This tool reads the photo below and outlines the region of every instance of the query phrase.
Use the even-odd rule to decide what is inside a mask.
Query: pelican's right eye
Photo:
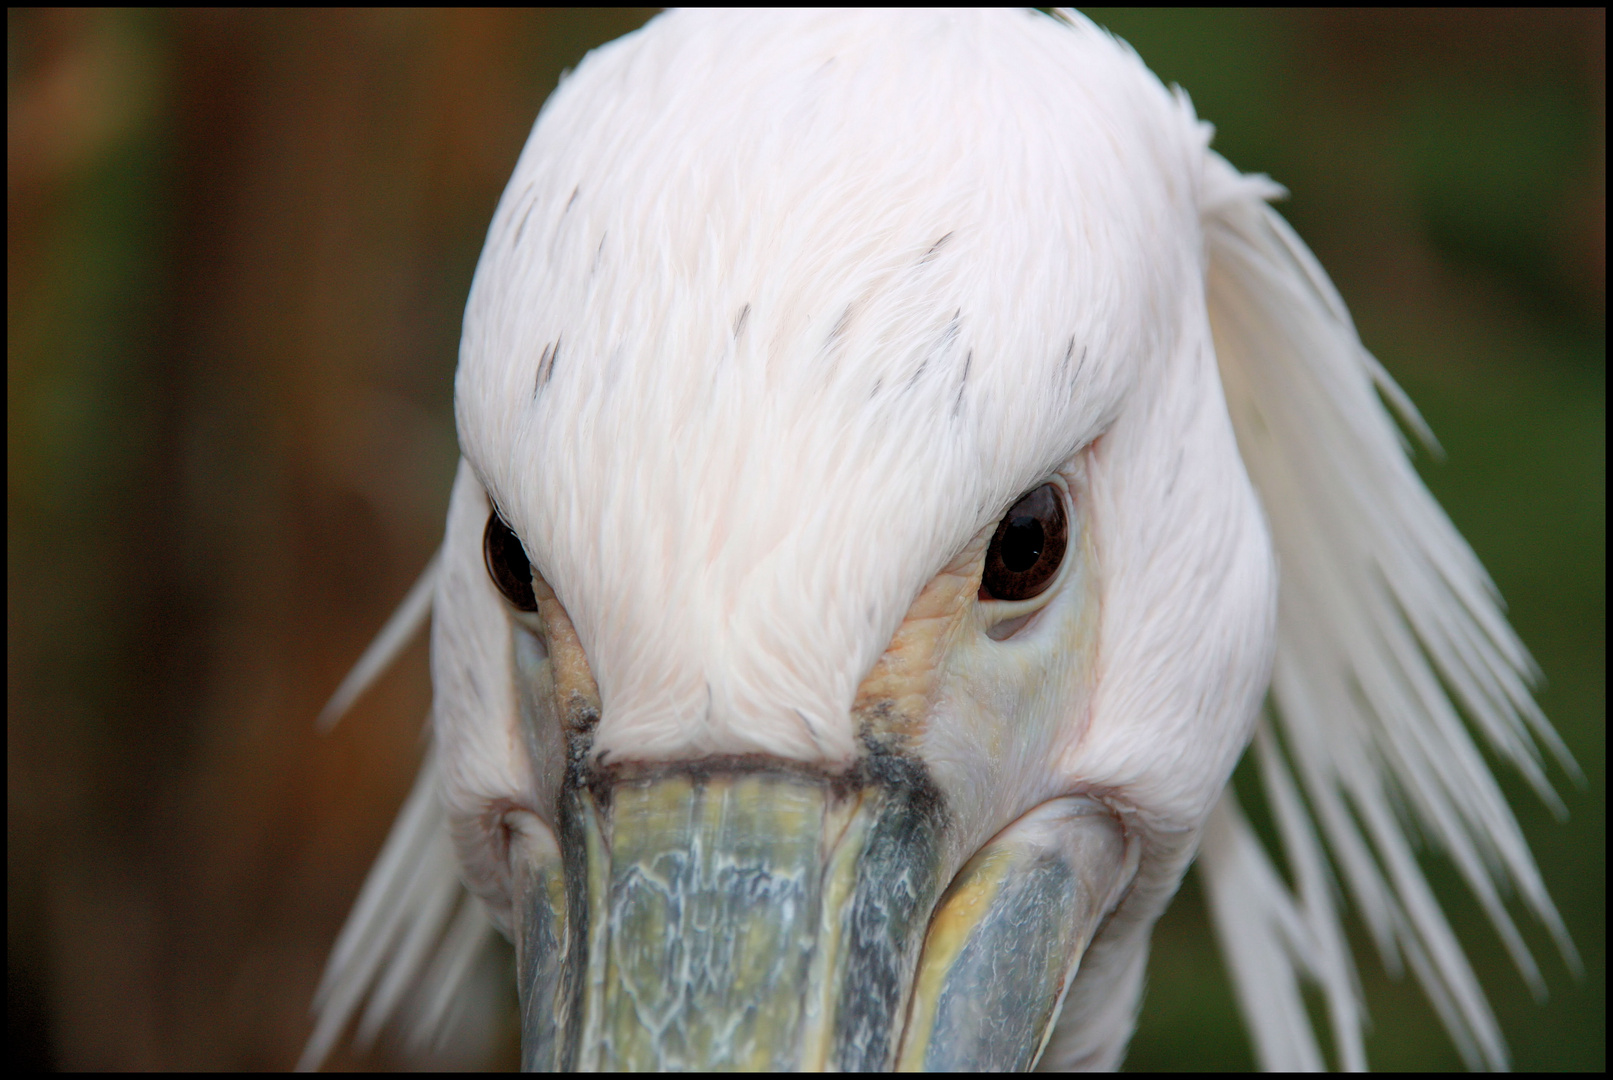
[[[495,510],[490,516],[484,535],[484,557],[490,577],[508,601],[520,611],[533,612],[538,610],[532,583],[530,564],[520,540]]]
[[[1051,483],[1044,484],[1020,498],[1002,519],[991,541],[985,561],[980,596],[982,600],[1022,601],[1033,598],[1046,590],[1058,573],[1068,544],[1068,521],[1059,487]]]

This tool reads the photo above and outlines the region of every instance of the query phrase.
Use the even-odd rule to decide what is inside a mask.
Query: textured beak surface
[[[1132,875],[1119,823],[1099,806],[1071,798],[1043,805],[988,844],[943,892],[941,860],[947,813],[922,769],[903,759],[876,756],[854,775],[837,777],[742,760],[658,769],[567,785],[558,852],[517,860],[518,946],[525,1069],[533,1070],[836,1070],[1029,1068],[1041,1053],[1084,945]]]
[[[1036,1064],[1047,1044],[1065,994],[1102,919],[1113,909],[1136,872],[1135,849],[1129,851],[1119,821],[1103,807],[1086,799],[1066,798],[1043,804],[1002,833],[965,865],[939,904],[929,928],[918,974],[898,1066],[901,1071],[1028,1071]]]

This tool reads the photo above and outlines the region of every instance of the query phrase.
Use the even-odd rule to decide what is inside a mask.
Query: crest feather
[[[416,782],[335,944],[314,1000],[316,1023],[297,1066],[298,1071],[317,1071],[364,1004],[354,1042],[368,1048],[385,1027],[394,1024],[407,1033],[406,1049],[416,1056],[441,1049],[453,1039],[462,1058],[486,1059],[476,1027],[485,1017],[469,1016],[472,1001],[487,997],[494,981],[478,977],[478,960],[498,933],[480,900],[462,886],[446,816],[439,796],[440,772],[435,748],[428,749]]]
[[[1310,834],[1312,814],[1390,971],[1409,961],[1470,1067],[1503,1068],[1508,1057],[1495,1017],[1413,853],[1414,836],[1450,857],[1487,913],[1525,980],[1543,995],[1541,975],[1501,899],[1514,888],[1552,935],[1571,968],[1579,961],[1507,802],[1458,713],[1458,703],[1495,753],[1518,768],[1545,802],[1562,811],[1543,770],[1537,739],[1576,778],[1573,759],[1529,694],[1538,669],[1504,618],[1494,583],[1411,467],[1408,444],[1384,403],[1428,446],[1433,438],[1412,403],[1361,344],[1341,298],[1305,244],[1264,201],[1282,190],[1263,177],[1244,177],[1211,153],[1206,181],[1207,296],[1220,371],[1241,453],[1268,517],[1280,570],[1278,644],[1271,687],[1276,720],[1265,725],[1256,743],[1270,800],[1301,895],[1294,899],[1266,861],[1228,794],[1204,853],[1215,922],[1242,994],[1252,980],[1288,990],[1288,1008],[1245,1009],[1266,1067],[1299,1067],[1309,1035],[1275,1029],[1306,1022],[1294,978],[1296,968],[1323,982],[1346,1065],[1360,1044],[1358,1012],[1341,998],[1353,977],[1333,960],[1343,938]],[[1291,783],[1285,758],[1293,764],[1309,810]],[[1231,897],[1233,884],[1254,896]]]

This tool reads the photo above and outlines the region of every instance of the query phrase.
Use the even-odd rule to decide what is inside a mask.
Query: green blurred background
[[[287,1068],[310,1030],[308,1003],[328,948],[414,774],[429,695],[423,642],[331,736],[315,736],[311,718],[436,547],[456,455],[450,398],[461,308],[491,211],[543,98],[587,50],[643,23],[649,12],[100,12],[8,9],[8,1024],[13,1064],[78,1068]],[[1294,191],[1282,208],[1334,276],[1369,345],[1421,406],[1449,456],[1418,467],[1492,573],[1546,676],[1540,699],[1587,773],[1583,789],[1554,772],[1572,816],[1560,824],[1508,772],[1502,779],[1587,966],[1576,982],[1536,926],[1526,926],[1552,994],[1536,1004],[1446,863],[1424,860],[1492,1001],[1520,1069],[1604,1068],[1604,825],[1605,15],[1602,11],[1226,12],[1094,12],[1220,129],[1215,145],[1241,169],[1267,172]],[[1194,874],[1156,934],[1148,993],[1129,1069],[1247,1068],[1253,1062],[1206,921]],[[1460,1063],[1414,983],[1390,981],[1356,927],[1376,1068],[1454,1068]],[[395,1065],[387,1046],[340,1064]]]

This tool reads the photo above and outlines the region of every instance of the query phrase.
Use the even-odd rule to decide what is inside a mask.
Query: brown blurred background
[[[288,1068],[311,1027],[307,1006],[329,947],[414,774],[429,697],[423,642],[327,737],[311,719],[436,548],[456,455],[450,396],[461,308],[491,211],[544,97],[587,50],[643,23],[649,12],[103,12],[8,10],[8,1025],[13,1065],[72,1068]],[[1419,467],[1496,578],[1548,681],[1540,699],[1588,773],[1582,790],[1558,776],[1572,818],[1557,824],[1510,774],[1503,779],[1589,969],[1578,982],[1530,927],[1553,996],[1535,1004],[1444,862],[1426,859],[1523,1069],[1604,1067],[1605,15],[1600,10],[1465,13],[1095,12],[1220,127],[1216,146],[1241,168],[1268,172],[1295,192],[1283,209],[1334,275],[1369,344],[1424,408],[1449,457]],[[1246,1068],[1251,1060],[1191,877],[1157,935],[1148,998],[1130,1067]],[[1390,982],[1361,943],[1375,1067],[1434,1068],[1459,1064],[1415,984]],[[385,1046],[352,1064],[399,1064]]]

